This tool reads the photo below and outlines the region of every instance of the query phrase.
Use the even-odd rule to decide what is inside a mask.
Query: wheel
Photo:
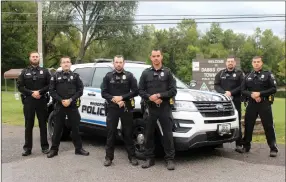
[[[144,154],[145,152],[145,142],[144,144],[145,138],[145,131],[146,121],[144,121],[144,119],[139,118],[134,120],[133,135],[133,140],[135,148],[135,154],[138,159],[144,160],[146,159]],[[161,157],[164,155],[164,151],[161,142],[161,138],[157,130],[154,134],[155,148],[154,152],[156,156],[157,157]]]
[[[55,116],[54,111],[52,111],[49,116],[48,121],[48,132],[49,138],[52,138],[53,136],[54,130]],[[70,138],[70,129],[65,126],[64,127],[62,133],[61,139],[62,141],[67,140]]]
[[[144,155],[145,149],[144,143],[145,137],[145,126],[146,124],[144,120],[139,118],[134,120],[133,131],[133,139],[135,150],[135,154],[138,159],[145,159]]]

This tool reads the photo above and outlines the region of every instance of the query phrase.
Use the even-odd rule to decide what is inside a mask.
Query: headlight
[[[196,107],[193,103],[194,102],[180,101],[176,101],[174,105],[174,106],[177,112],[178,111],[185,111],[194,112],[198,111]]]

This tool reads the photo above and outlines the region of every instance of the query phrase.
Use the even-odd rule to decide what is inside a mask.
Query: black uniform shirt
[[[275,93],[276,93],[277,89],[276,86],[276,82],[273,74],[269,71],[262,71],[263,70],[256,72],[257,71],[253,71],[246,76],[242,83],[241,90],[242,88],[242,94],[248,97],[251,97],[251,93],[254,92],[260,92],[260,97],[267,97]]]
[[[22,70],[21,74],[19,76],[17,81],[17,85],[19,92],[26,96],[31,96],[33,91],[39,90],[40,94],[40,95],[44,95],[48,90],[49,88],[50,80],[51,76],[48,70],[44,68],[38,66],[36,67],[30,66]]]
[[[161,99],[167,101],[171,98],[175,97],[177,93],[176,82],[169,68],[165,67],[161,67],[158,71],[154,69],[156,68],[152,67],[144,70],[140,78],[139,85],[139,94],[144,100],[148,100],[151,95],[159,93],[161,95]]]
[[[66,99],[72,99],[72,101],[75,105],[76,100],[83,95],[83,89],[84,87],[82,81],[77,73],[74,73],[70,71],[68,72],[60,71],[62,72],[56,72],[51,78],[49,90],[50,94],[52,98],[59,102]]]
[[[244,78],[244,75],[242,71],[235,69],[231,71],[226,70],[228,69],[223,69],[216,74],[214,83],[214,87],[217,92],[220,93],[224,94],[226,90],[227,91],[230,91],[232,96],[240,96],[241,94],[241,84]]]
[[[121,96],[123,97],[123,101],[128,101],[132,98],[138,95],[138,86],[136,78],[134,77],[132,73],[124,70],[120,73],[114,70],[115,71],[109,72],[107,73],[103,79],[103,82],[101,86],[101,93],[103,98],[106,99],[110,104],[113,97],[114,96]]]

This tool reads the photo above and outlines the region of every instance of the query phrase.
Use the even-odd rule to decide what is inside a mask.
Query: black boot
[[[76,149],[75,152],[76,155],[80,155],[87,156],[89,155],[89,152],[88,152],[83,149]]]
[[[236,149],[237,152],[242,153],[246,153],[250,151],[250,147],[246,146],[243,147],[239,149]]]
[[[243,147],[239,145],[237,145],[235,149],[236,152],[243,153],[241,152],[243,149]]]
[[[134,157],[133,157],[129,160],[130,162],[133,166],[137,166],[138,164],[138,160]]]
[[[58,151],[54,150],[50,150],[49,154],[48,152],[47,158],[51,158],[58,155]]]
[[[49,153],[49,149],[48,148],[46,149],[42,149],[42,153],[47,154]]]
[[[277,153],[279,153],[275,150],[271,150],[270,153],[270,157],[277,157]]]
[[[147,159],[142,166],[142,168],[148,168],[154,165],[155,165],[155,163],[154,159]]]
[[[22,152],[22,156],[27,156],[31,155],[31,150],[26,150]]]
[[[104,163],[104,167],[105,165],[106,167],[111,165],[112,163],[112,161],[110,159],[106,159]]]
[[[169,160],[168,162],[167,160],[167,169],[170,170],[174,170],[175,169],[175,165],[173,160]]]

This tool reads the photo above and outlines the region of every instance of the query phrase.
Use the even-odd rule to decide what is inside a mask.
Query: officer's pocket
[[[41,74],[37,77],[40,79],[44,79],[45,78],[43,74]]]
[[[148,75],[146,79],[147,87],[148,88],[152,88],[154,84],[153,82],[154,78],[154,76],[152,75]]]
[[[159,80],[159,85],[157,85],[161,88],[163,89],[161,90],[167,90],[168,88],[168,83],[167,78],[168,80],[167,76],[161,76]]]
[[[123,80],[122,83],[124,87],[125,88],[129,88],[129,84],[128,80]]]
[[[63,83],[64,81],[60,76],[57,80],[58,83]]]
[[[29,75],[24,75],[24,79],[27,85],[27,83],[33,83],[33,78],[32,80],[33,76],[31,74]]]
[[[267,78],[262,78],[258,81],[259,83],[259,85],[263,85],[263,87],[268,87],[268,82]]]

